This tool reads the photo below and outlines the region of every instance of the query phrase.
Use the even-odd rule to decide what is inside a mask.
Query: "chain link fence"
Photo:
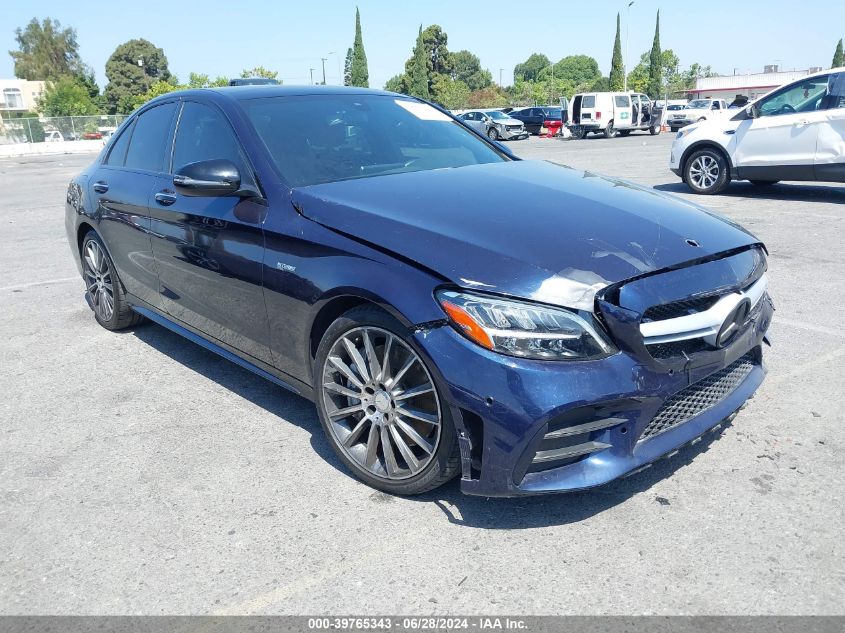
[[[94,116],[37,117],[5,118],[0,119],[0,145],[24,143],[59,142],[78,140],[99,140],[104,139],[114,132],[127,115],[92,115]]]

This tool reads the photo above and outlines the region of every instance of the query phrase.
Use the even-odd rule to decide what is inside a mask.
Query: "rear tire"
[[[132,310],[126,301],[124,290],[113,263],[100,237],[94,230],[90,230],[83,239],[80,251],[83,271],[83,278],[86,284],[86,296],[94,312],[95,319],[100,325],[108,330],[115,331],[134,326],[142,321],[143,317]]]
[[[606,139],[607,138],[612,138],[616,136],[616,131],[614,127],[614,120],[610,120],[607,125],[603,132]]]
[[[461,464],[457,436],[448,405],[422,355],[402,324],[376,306],[360,306],[345,313],[328,328],[319,345],[314,365],[315,400],[321,424],[335,452],[352,474],[371,487],[396,495],[415,495],[437,488],[451,479],[459,472]]]
[[[693,192],[705,195],[711,195],[720,193],[726,189],[730,181],[729,169],[727,161],[722,153],[716,149],[707,148],[694,152],[684,164],[684,180]]]

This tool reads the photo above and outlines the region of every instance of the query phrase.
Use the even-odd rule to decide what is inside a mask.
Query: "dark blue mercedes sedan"
[[[774,310],[767,292],[765,247],[746,230],[695,205],[625,182],[540,161],[523,161],[434,106],[406,96],[362,89],[249,86],[170,93],[148,103],[128,118],[95,162],[68,185],[65,227],[96,321],[111,331],[134,326],[146,318],[314,402],[327,438],[349,471],[369,485],[395,494],[421,494],[459,475],[466,493],[505,496],[584,489],[640,469],[733,417],[764,379],[761,348]]]

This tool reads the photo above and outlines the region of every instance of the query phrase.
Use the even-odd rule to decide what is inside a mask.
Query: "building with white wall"
[[[14,113],[32,111],[36,111],[38,98],[43,94],[45,88],[45,81],[31,81],[19,79],[0,79],[0,112],[5,113]]]
[[[780,86],[821,70],[819,67],[795,71],[780,71],[778,66],[766,66],[763,73],[740,73],[724,76],[701,78],[697,79],[695,88],[689,91],[689,98],[705,98],[724,99],[730,103],[738,96],[747,97],[749,101],[757,98]]]

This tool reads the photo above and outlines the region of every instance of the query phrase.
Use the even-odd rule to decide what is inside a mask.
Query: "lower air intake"
[[[686,388],[671,396],[657,412],[640,437],[639,441],[644,441],[667,431],[692,419],[722,401],[738,387],[752,371],[755,365],[754,355],[749,353],[725,368]]]

